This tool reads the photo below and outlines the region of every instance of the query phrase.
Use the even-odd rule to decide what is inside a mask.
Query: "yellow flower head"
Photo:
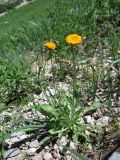
[[[80,35],[76,34],[71,34],[66,37],[66,41],[68,45],[72,45],[75,46],[81,43],[82,43],[83,39]]]
[[[43,45],[49,49],[53,50],[57,48],[56,43],[52,42],[48,42]]]

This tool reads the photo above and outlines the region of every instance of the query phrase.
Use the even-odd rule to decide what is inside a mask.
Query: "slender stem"
[[[75,48],[73,48],[72,50],[72,54],[73,58],[72,56],[73,60],[72,58],[73,62],[73,103],[75,107],[75,98],[76,84],[76,65],[75,52]]]
[[[51,56],[51,63],[52,71],[53,83],[55,91],[56,94],[56,90],[55,79],[54,66],[53,62],[54,64],[53,60],[54,56]],[[52,54],[51,51],[50,54]]]

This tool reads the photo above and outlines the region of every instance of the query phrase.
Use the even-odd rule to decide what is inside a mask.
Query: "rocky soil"
[[[94,112],[90,112],[83,116],[79,122],[84,123],[90,127],[94,126],[98,126],[97,134],[87,131],[85,132],[86,136],[91,136],[92,140],[91,142],[85,145],[80,142],[75,143],[70,139],[69,135],[63,136],[60,138],[56,137],[52,137],[49,141],[45,138],[47,134],[47,131],[41,129],[34,132],[15,132],[8,138],[6,140],[4,145],[5,149],[4,156],[4,160],[60,160],[65,159],[65,155],[68,160],[75,160],[75,155],[69,151],[65,152],[64,149],[64,145],[75,151],[87,157],[86,160],[120,160],[120,127],[119,129],[120,123],[120,99],[115,103],[113,102],[113,108],[106,107],[106,98],[101,89],[96,93],[95,101],[101,101],[102,103],[101,107]],[[55,89],[51,85],[50,80],[52,75],[51,74],[52,67],[48,60],[45,70],[46,79],[49,83],[46,93],[42,92],[34,93],[34,97],[33,100],[23,107],[23,106],[18,107],[14,106],[5,111],[0,114],[0,127],[2,131],[2,125],[5,124],[9,128],[15,128],[19,126],[25,126],[24,122],[19,122],[16,124],[12,121],[11,117],[15,114],[18,119],[38,119],[38,120],[47,118],[35,110],[31,107],[35,104],[46,104],[48,103],[46,95],[49,96],[49,94],[55,95]],[[65,82],[57,82],[57,90],[63,90],[70,95],[71,93],[71,88],[69,83]],[[38,67],[35,63],[32,69],[37,73],[38,71]],[[90,98],[87,102],[88,106],[93,102]],[[114,77],[116,73],[114,71],[112,73]],[[111,125],[115,122],[119,125]],[[107,63],[105,60],[105,66]],[[101,140],[96,140],[99,139]]]

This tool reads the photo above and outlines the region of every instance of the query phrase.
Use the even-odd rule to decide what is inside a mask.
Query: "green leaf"
[[[65,94],[64,93],[64,98],[63,96],[66,106],[69,110],[70,112],[72,110],[74,106],[72,102],[72,100],[71,102]]]
[[[38,129],[42,128],[40,129],[42,129],[46,126],[44,125],[28,125],[26,126],[17,128],[17,129],[12,130],[12,133],[22,131],[28,132],[26,131],[32,131]]]
[[[36,119],[34,118],[28,119],[22,118],[18,118],[14,120],[15,123],[19,123],[23,122],[21,123],[29,122],[30,123],[34,121]]]
[[[101,105],[101,103],[99,102],[95,102],[90,106],[92,109],[96,109],[100,107]]]
[[[57,116],[57,112],[55,108],[47,104],[42,104],[44,105],[36,105],[32,107],[34,108],[38,111],[42,113],[44,115],[50,117],[48,118],[55,116],[56,117]]]
[[[74,142],[78,142],[78,137],[75,133],[72,137],[72,138]]]
[[[54,129],[49,130],[49,133],[54,134],[62,133],[66,131],[67,129],[66,127],[65,129],[57,130],[59,131],[54,131]]]
[[[93,103],[88,109],[88,107],[84,110],[84,114],[89,111],[95,110],[99,108],[101,105],[101,103],[100,102],[97,102]]]
[[[0,111],[2,111],[6,109],[8,109],[8,105],[7,107],[4,103],[0,103]]]
[[[0,132],[0,142],[4,142],[2,141],[10,137],[10,133],[6,133]]]
[[[79,157],[79,160],[88,160],[86,158],[82,156],[74,150],[69,148],[65,146],[63,146],[64,150],[66,150],[67,152],[67,150],[71,152],[75,157],[74,156],[74,160],[78,160]]]

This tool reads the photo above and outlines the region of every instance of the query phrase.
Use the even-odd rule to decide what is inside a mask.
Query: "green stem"
[[[55,91],[56,94],[56,90],[55,79],[54,66],[53,62],[54,64],[53,60],[54,56],[51,56],[51,63],[52,71],[53,83]],[[50,53],[51,55],[53,54],[51,53]]]
[[[73,58],[72,56],[73,60],[72,58],[73,62],[73,103],[75,107],[75,98],[76,84],[76,66],[75,53],[75,48],[73,48],[72,50],[72,54]]]

